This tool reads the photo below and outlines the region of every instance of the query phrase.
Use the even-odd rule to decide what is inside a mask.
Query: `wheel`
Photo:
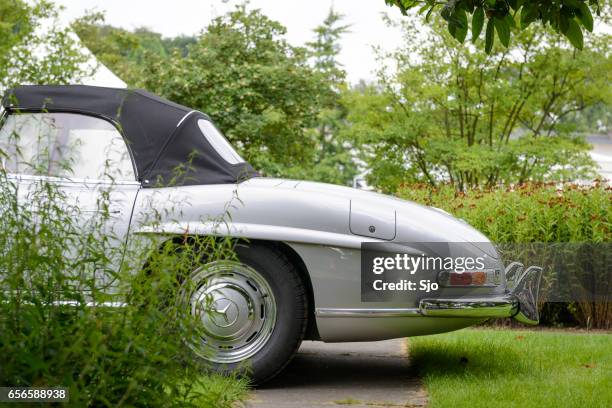
[[[236,252],[239,261],[221,261],[211,262],[194,270],[183,286],[181,297],[189,308],[190,313],[202,322],[197,338],[191,340],[187,343],[197,357],[208,361],[215,371],[224,373],[235,372],[248,375],[254,384],[260,384],[270,379],[281,371],[291,359],[301,344],[307,325],[308,309],[306,292],[297,270],[282,253],[263,245],[237,245]]]

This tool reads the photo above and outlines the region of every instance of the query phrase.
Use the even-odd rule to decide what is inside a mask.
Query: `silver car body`
[[[196,186],[140,190],[134,210],[132,239],[142,235],[174,236],[187,234],[227,236],[284,243],[297,254],[305,266],[312,288],[317,329],[321,340],[329,342],[379,340],[398,337],[422,335],[454,330],[480,322],[489,317],[507,317],[521,315],[517,293],[510,292],[505,280],[497,287],[481,288],[471,292],[477,299],[460,299],[464,288],[456,288],[457,299],[452,305],[436,299],[430,305],[417,295],[408,295],[400,302],[361,302],[361,246],[363,242],[460,242],[487,243],[488,239],[469,225],[439,210],[385,195],[330,184],[270,178],[253,178],[240,184]],[[532,301],[537,298],[538,269],[527,269],[514,278],[530,286],[526,297]],[[492,245],[481,249],[489,264],[504,269]],[[145,221],[151,205],[165,215],[161,222],[150,225]],[[370,232],[369,226],[375,226],[375,232]]]

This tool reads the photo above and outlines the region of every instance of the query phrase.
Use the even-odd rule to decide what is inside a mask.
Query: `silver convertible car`
[[[195,269],[190,278],[197,289],[189,301],[192,306],[212,297],[212,313],[202,315],[201,355],[223,371],[249,364],[254,380],[260,384],[280,372],[305,339],[329,342],[370,341],[431,334],[464,328],[494,317],[513,317],[526,324],[538,324],[537,306],[541,269],[514,263],[505,266],[497,249],[478,231],[441,210],[376,193],[323,183],[262,177],[235,151],[207,115],[142,91],[84,86],[23,86],[8,91],[3,100],[3,114],[0,141],[3,169],[24,189],[43,178],[77,201],[83,213],[94,212],[100,186],[113,184],[110,198],[113,232],[122,243],[136,241],[143,236],[158,235],[162,240],[178,236],[228,236],[249,243],[236,249],[239,261],[217,262]],[[62,147],[71,144],[80,146],[67,175],[63,166],[47,165],[42,173],[16,159],[16,150],[33,161],[41,148],[62,155]],[[444,259],[453,261],[453,246],[461,246],[477,261],[470,263],[445,262],[425,271],[426,255],[435,257],[432,244],[443,245]],[[146,222],[151,207],[162,217],[154,223]],[[21,133],[17,147],[10,138],[17,130]],[[224,223],[215,222],[229,211],[231,215]],[[176,178],[176,169],[184,166],[181,176]],[[421,259],[420,269],[410,260]]]

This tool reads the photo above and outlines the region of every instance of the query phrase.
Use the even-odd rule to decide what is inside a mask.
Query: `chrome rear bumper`
[[[542,272],[542,268],[534,266],[524,269],[520,263],[512,263],[506,270],[510,292],[505,295],[494,298],[470,298],[448,299],[422,299],[419,304],[419,313],[425,316],[442,317],[482,318],[503,317],[512,317],[525,324],[536,325],[539,321],[538,305],[540,283]]]

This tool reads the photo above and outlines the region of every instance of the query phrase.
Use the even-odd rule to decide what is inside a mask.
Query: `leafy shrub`
[[[422,185],[403,186],[398,193],[400,197],[443,209],[466,221],[489,237],[492,241],[500,243],[608,243],[612,241],[612,187],[597,182],[589,186],[581,186],[573,184],[524,184],[511,188],[487,190],[476,189],[465,192],[458,192],[451,186],[445,186],[435,189]],[[607,328],[612,327],[612,300],[609,293],[604,301],[580,301],[562,304],[552,303],[541,305],[542,322],[547,324],[576,323],[586,327]],[[601,286],[609,285],[610,282],[597,282]]]
[[[591,186],[545,184],[524,184],[513,188],[486,190],[475,189],[464,192],[456,192],[450,185],[434,189],[423,185],[405,186],[397,193],[400,197],[443,209],[466,221],[496,242],[514,242],[519,243],[538,242],[607,242],[612,240],[612,188],[598,183]]]
[[[3,252],[0,263],[0,386],[68,387],[70,394],[70,406],[168,406],[229,407],[244,397],[246,382],[207,373],[204,363],[190,355],[184,341],[198,332],[197,322],[176,299],[180,289],[180,276],[192,269],[204,250],[210,258],[224,259],[233,255],[229,244],[211,239],[176,240],[161,246],[153,239],[142,247],[128,249],[123,245],[115,246],[112,235],[103,232],[101,227],[109,217],[107,195],[102,194],[99,206],[103,211],[84,225],[75,221],[80,215],[80,209],[67,204],[66,196],[53,185],[41,181],[30,191],[23,191],[4,173],[0,172],[0,246]],[[116,288],[117,298],[109,296],[108,291],[100,287],[100,273]],[[119,256],[130,260],[117,271],[113,266]],[[124,307],[108,307],[108,302],[128,299]]]

